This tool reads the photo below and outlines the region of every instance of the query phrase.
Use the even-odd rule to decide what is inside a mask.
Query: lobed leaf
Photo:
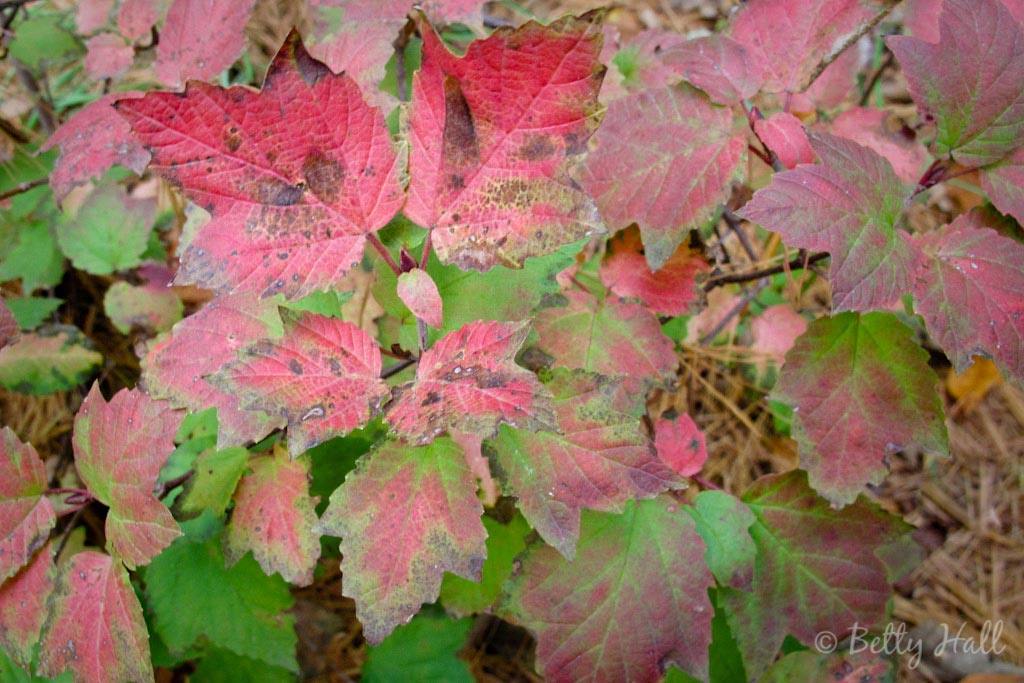
[[[62,251],[77,268],[99,276],[137,266],[147,246],[156,211],[155,199],[137,199],[130,197],[122,186],[111,184],[102,184],[91,192],[73,217],[64,216],[56,224],[56,239]]]
[[[164,266],[156,264],[149,264],[139,268],[139,273],[147,281],[141,285],[133,285],[121,280],[116,281],[108,288],[103,300],[104,310],[116,329],[124,334],[129,334],[134,327],[157,332],[165,332],[171,329],[175,323],[181,320],[184,307],[181,299],[175,291],[169,288],[171,274]]]
[[[765,63],[761,60],[752,58],[743,44],[723,34],[715,34],[710,36],[695,38],[670,47],[661,53],[661,60],[672,68],[694,86],[704,91],[713,102],[727,106],[732,106],[757,94],[764,82],[765,76]]]
[[[366,660],[361,672],[360,680],[364,683],[390,683],[403,680],[414,681],[431,681],[439,683],[471,683],[475,680],[467,663],[454,655],[465,645],[473,620],[466,618],[456,620],[429,614],[419,614],[409,622],[396,628],[394,632],[379,645],[368,647]]]
[[[856,106],[841,113],[833,120],[829,129],[831,133],[849,139],[873,150],[887,159],[892,165],[895,172],[904,183],[916,184],[927,164],[928,153],[916,136],[913,130],[900,122],[884,110]]]
[[[31,557],[47,540],[56,522],[56,513],[50,501],[43,495],[48,485],[46,468],[31,444],[21,442],[12,430],[5,426],[0,432],[0,583],[13,576],[30,561]]]

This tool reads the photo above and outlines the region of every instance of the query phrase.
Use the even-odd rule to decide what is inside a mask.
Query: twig
[[[699,343],[702,345],[709,345],[714,339],[735,317],[759,295],[760,291],[766,287],[769,283],[768,277],[763,277],[754,288],[745,292],[740,301],[706,334],[701,338]]]
[[[396,276],[402,275],[402,271],[386,248],[375,234],[371,233],[367,235],[367,240],[380,254],[384,260],[392,270]]]
[[[713,277],[706,282],[703,288],[706,293],[725,284],[749,282],[790,270],[802,269],[829,257],[829,253],[821,252],[805,257],[797,257],[789,262],[753,271],[742,273],[725,274]]]
[[[36,102],[36,108],[39,118],[40,124],[47,136],[51,135],[56,129],[53,107],[46,97],[37,79],[25,66],[15,60],[15,70],[18,77],[24,87],[29,90]]]
[[[163,500],[171,491],[187,482],[195,473],[195,472],[192,468],[181,475],[165,482],[158,488],[155,494],[158,499]]]
[[[699,485],[703,489],[707,490],[711,490],[722,491],[723,489],[699,475],[691,475],[689,478],[695,483]]]
[[[731,210],[726,207],[723,212],[723,218],[729,227],[737,237],[746,253],[752,262],[758,261],[759,259],[748,239],[746,235],[742,230],[740,224],[740,220]]]
[[[415,26],[411,20],[404,24],[400,33],[393,43],[393,47],[395,52],[395,67],[397,96],[400,101],[404,102],[408,99],[407,76],[405,61],[405,54],[406,48],[412,35],[415,31]]]
[[[404,360],[403,360],[396,363],[383,370],[380,376],[381,379],[387,379],[395,375],[414,364],[418,361],[418,358],[409,358]]]
[[[47,178],[41,178],[32,181],[24,182],[18,184],[14,187],[0,194],[0,202],[10,198],[29,191],[37,187],[47,184],[50,180]]]
[[[894,60],[894,54],[890,50],[883,61],[874,72],[866,84],[865,89],[859,101],[859,106],[865,107],[870,99],[872,92],[883,74],[892,64]]]
[[[14,124],[1,117],[0,118],[0,130],[11,138],[14,142],[23,144],[29,142],[30,138],[24,133]]]
[[[78,508],[73,515],[68,521],[65,528],[61,534],[60,538],[56,546],[55,557],[59,557],[78,521],[79,517],[83,514],[85,507],[83,506]]]
[[[899,0],[880,12],[862,27],[860,31],[850,37],[836,50],[825,56],[819,63],[806,82],[804,82],[798,92],[805,93],[821,75],[840,55],[857,42],[865,35],[872,30],[885,18],[886,18],[899,3]]]

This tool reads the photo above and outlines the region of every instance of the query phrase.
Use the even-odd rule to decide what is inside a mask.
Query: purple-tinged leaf
[[[793,169],[799,164],[814,163],[815,157],[802,122],[793,115],[787,112],[778,112],[765,119],[759,119],[754,122],[754,129],[757,135],[770,151],[775,153],[782,164],[788,169]]]
[[[138,268],[138,274],[146,280],[145,284],[136,285],[120,280],[111,285],[104,296],[104,310],[116,329],[127,335],[136,327],[149,331],[160,332],[168,331],[182,318],[183,304],[176,291],[168,287],[172,275],[165,266],[157,264],[148,264]]]
[[[56,522],[56,515],[53,506],[43,493],[47,487],[47,477],[46,468],[32,445],[22,443],[11,429],[5,426],[0,432],[0,583],[17,573],[19,569],[28,563],[33,553],[45,543]]]
[[[678,81],[681,77],[674,68],[666,63],[663,57],[671,51],[687,43],[686,38],[678,33],[657,29],[646,30],[631,38],[627,43],[619,45],[618,31],[609,24],[604,26],[605,42],[600,59],[615,68],[606,74],[600,93],[600,100],[606,103],[639,91],[664,87]]]
[[[158,79],[173,89],[180,89],[188,79],[205,80],[211,78],[232,64],[242,50],[244,43],[244,27],[256,0],[173,0],[159,35],[155,68]]]
[[[705,437],[691,417],[684,413],[674,420],[659,419],[655,425],[655,446],[659,459],[680,476],[686,477],[698,474],[707,458],[707,453]]]
[[[731,106],[754,96],[765,82],[764,62],[751,58],[746,47],[729,37],[721,34],[715,35],[693,39],[667,49],[660,55],[661,61],[672,68],[690,83],[705,92],[714,103]]]
[[[84,61],[84,67],[89,77],[97,80],[119,78],[130,68],[134,59],[134,48],[125,42],[124,38],[113,33],[101,33],[89,39],[86,45],[88,51]]]
[[[476,495],[476,485],[462,449],[448,438],[437,439],[427,447],[406,446],[390,441],[360,459],[355,470],[332,495],[329,506],[314,531],[341,537],[343,593],[356,601],[357,614],[368,642],[376,645],[398,625],[409,620],[425,602],[437,600],[444,571],[479,582],[486,552],[486,532],[480,519],[483,509]]]
[[[1024,224],[1024,147],[1021,147],[1004,159],[980,172],[981,185],[992,203],[1000,212],[1013,216],[1019,223]]]
[[[856,107],[840,113],[833,121],[829,129],[832,134],[847,138],[873,150],[887,159],[903,182],[910,184],[916,184],[927,163],[928,157],[927,151],[917,138],[913,130],[891,117],[887,111],[862,107]]]
[[[124,0],[118,13],[117,23],[119,31],[130,41],[134,43],[142,38],[151,34],[151,30],[154,26],[166,13],[170,0]]]
[[[95,383],[75,416],[73,441],[76,469],[89,491],[99,500],[109,506],[105,528],[108,545],[130,569],[145,565],[182,533],[167,507],[153,495],[160,469],[174,448],[173,438],[184,416],[182,412],[173,410],[167,402],[154,400],[136,389],[120,391],[107,403]]]
[[[885,456],[897,449],[920,450],[947,456],[949,447],[941,402],[936,387],[937,377],[928,364],[928,354],[915,342],[912,331],[890,313],[846,314],[815,320],[788,353],[772,398],[793,407],[793,433],[800,446],[801,466],[808,471],[811,486],[837,505],[851,503],[868,483],[879,484],[886,473]]]
[[[914,271],[921,257],[907,235],[895,227],[903,211],[904,189],[888,161],[873,151],[849,140],[820,132],[810,132],[809,137],[812,148],[822,163],[775,174],[770,185],[758,191],[739,213],[744,217],[780,234],[788,246],[829,252],[832,257],[829,278],[832,287],[833,311],[866,311],[889,307],[911,288]]]
[[[0,585],[0,648],[10,656],[13,661],[23,667],[28,668],[33,658],[35,648],[40,639],[40,632],[47,613],[46,604],[53,589],[53,563],[51,546],[46,545],[36,553],[27,566]]]

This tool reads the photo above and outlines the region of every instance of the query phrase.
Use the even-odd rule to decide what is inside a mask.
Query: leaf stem
[[[691,475],[689,478],[695,483],[703,489],[710,490],[722,491],[725,490],[699,475]]]
[[[188,481],[195,473],[194,469],[190,469],[181,475],[165,482],[158,488],[155,494],[158,499],[162,500],[174,489]]]
[[[367,240],[380,254],[385,262],[392,270],[396,276],[400,276],[403,272],[386,248],[375,234],[372,233],[367,235]]]
[[[29,181],[20,183],[11,189],[0,194],[0,202],[15,196],[29,191],[37,187],[47,184],[50,180],[45,177]]]
[[[755,287],[745,292],[740,301],[707,333],[701,338],[699,343],[702,345],[707,345],[711,343],[717,335],[725,329],[735,317],[739,315],[743,309],[750,304],[769,283],[769,279],[764,276]]]
[[[894,60],[894,55],[890,50],[883,61],[873,73],[871,77],[866,84],[863,92],[859,101],[859,107],[866,107],[873,91],[883,74],[892,64]]]
[[[745,252],[752,262],[757,262],[759,259],[748,239],[745,233],[742,231],[739,218],[727,207],[723,211],[723,218],[741,244]]]
[[[379,377],[382,379],[387,379],[395,375],[414,364],[418,361],[418,358],[413,357],[413,358],[404,359],[384,369]]]

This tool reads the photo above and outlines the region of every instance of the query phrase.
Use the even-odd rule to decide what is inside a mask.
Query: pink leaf
[[[174,407],[200,411],[212,407],[217,407],[219,428],[218,447],[238,446],[261,439],[275,429],[284,426],[285,420],[280,417],[242,409],[238,395],[217,388],[205,379],[236,358],[237,351],[252,340],[281,335],[281,325],[276,303],[241,294],[216,298],[199,311],[177,324],[169,335],[154,344],[142,360],[143,380],[146,388],[155,398],[168,399]]]
[[[637,91],[667,86],[681,79],[678,70],[666,63],[664,57],[675,49],[687,45],[686,39],[678,33],[656,29],[642,31],[622,46],[617,45],[617,33],[608,35],[614,28],[608,23],[604,28],[606,36],[600,61],[611,64],[616,68],[605,76],[600,95],[603,102],[609,102]]]
[[[484,40],[473,42],[463,58],[453,56],[430,27],[422,22],[423,66],[414,78],[412,101],[407,119],[411,181],[405,215],[431,231],[432,244],[443,263],[454,263],[461,268],[485,271],[497,264],[519,268],[527,257],[547,254],[584,236],[604,231],[590,197],[569,177],[569,169],[586,150],[587,141],[601,120],[597,95],[605,69],[597,62],[602,40],[597,13],[578,18],[566,18],[545,26],[530,22],[516,29],[500,28]]]
[[[156,74],[160,81],[177,90],[189,79],[204,80],[211,78],[232,64],[242,50],[244,42],[243,29],[256,0],[173,0],[162,29],[157,47]]]
[[[226,365],[209,381],[227,394],[237,395],[243,408],[283,416],[288,422],[288,446],[292,457],[297,457],[310,448],[330,438],[343,435],[365,424],[377,413],[380,405],[389,395],[388,385],[380,379],[382,364],[379,346],[367,333],[350,323],[311,313],[299,314],[285,313],[285,335],[277,340],[265,339],[250,344],[239,351],[238,359]]]
[[[241,87],[225,89],[196,82],[182,94],[150,92],[144,99],[118,103],[119,111],[131,122],[136,134],[154,153],[152,168],[183,189],[184,194],[213,214],[185,251],[177,281],[219,290],[246,290],[265,297],[279,292],[292,299],[333,286],[362,258],[365,237],[387,223],[402,204],[402,191],[398,181],[400,165],[380,112],[366,105],[355,83],[345,75],[335,75],[308,55],[296,32],[292,32],[272,63],[261,93]]]
[[[9,427],[4,427],[0,432],[0,583],[17,573],[30,559],[33,553],[45,543],[56,522],[55,510],[43,493],[47,487],[47,477],[46,468],[31,444],[23,444]]]
[[[799,119],[787,112],[777,112],[768,118],[756,120],[754,124],[755,132],[768,148],[777,155],[780,162],[788,169],[793,169],[799,164],[814,163],[815,157],[802,123]]]
[[[689,415],[684,413],[675,420],[659,419],[655,426],[655,445],[659,458],[681,476],[687,477],[699,473],[707,457],[705,437]]]
[[[132,43],[150,34],[152,28],[165,13],[170,0],[124,0],[119,12],[117,22],[119,31]]]
[[[706,93],[714,103],[730,106],[754,96],[760,89],[765,79],[764,62],[749,57],[747,47],[725,35],[715,35],[688,40],[677,46],[673,46],[661,53],[661,60],[672,68],[689,82]]]
[[[449,25],[455,23],[461,23],[472,28],[483,28],[481,12],[484,3],[480,0],[425,0],[419,5],[434,25]]]
[[[910,36],[889,36],[886,41],[903,70],[911,95],[924,115],[935,120],[938,136],[933,144],[938,156],[949,156],[964,166],[982,166],[995,162],[1018,146],[1024,131],[1024,28],[999,0],[943,0],[939,39],[936,44]]]
[[[120,77],[130,68],[134,59],[134,50],[131,45],[127,44],[122,37],[112,33],[101,33],[89,39],[86,46],[88,51],[84,63],[87,74],[92,78],[99,80],[108,78],[113,79]]]
[[[443,326],[443,303],[437,287],[430,275],[424,270],[416,268],[408,272],[403,273],[398,277],[397,292],[399,297],[415,316],[423,320],[427,325],[440,330]]]
[[[396,388],[394,401],[384,417],[402,438],[421,444],[429,443],[437,436],[449,430],[476,434],[485,438],[492,436],[501,423],[532,430],[552,427],[554,420],[550,407],[550,394],[531,372],[516,365],[513,359],[529,333],[529,324],[525,322],[479,322],[468,324],[447,335],[421,356],[417,366],[416,379]]]
[[[480,519],[483,509],[476,495],[476,484],[461,447],[444,437],[426,447],[412,447],[389,441],[359,460],[356,469],[334,493],[316,531],[341,537],[343,593],[356,601],[357,614],[368,642],[376,645],[398,625],[410,619],[424,603],[437,600],[444,571],[479,582],[486,551],[486,532]]]
[[[1024,379],[1024,247],[983,225],[980,213],[973,212],[962,216],[938,231],[917,236],[916,241],[928,257],[919,269],[914,287],[915,309],[924,319],[930,333],[947,354],[960,373],[972,364],[974,355],[988,356],[1017,380]]]
[[[68,669],[72,671],[76,682],[89,683],[134,683],[154,680],[147,630],[141,606],[123,566],[108,555],[92,552],[81,552],[59,566],[40,649],[39,673],[44,676],[56,676]]]
[[[478,435],[454,432],[449,437],[462,448],[466,456],[467,463],[471,471],[478,482],[482,504],[488,507],[494,506],[500,495],[498,484],[492,476],[489,462],[482,452],[482,445],[483,439]]]
[[[76,16],[76,26],[79,34],[83,36],[93,34],[106,26],[109,20],[111,11],[113,7],[113,0],[80,0],[77,7]]]
[[[184,416],[181,412],[172,410],[166,402],[158,402],[136,390],[122,390],[106,403],[95,383],[75,417],[73,441],[76,468],[82,481],[94,496],[109,507],[105,526],[108,545],[130,569],[146,564],[182,533],[166,506],[155,497],[153,492],[160,469],[174,448],[173,438]]]
[[[291,460],[283,450],[276,449],[270,453],[252,458],[249,463],[251,472],[243,476],[234,495],[235,504],[225,536],[224,553],[229,568],[250,551],[267,575],[277,572],[288,582],[301,586],[311,585],[313,572],[321,551],[319,536],[312,531],[317,519],[314,507],[319,499],[309,496],[309,459]]]
[[[789,246],[830,252],[832,259],[829,276],[834,311],[868,311],[893,305],[911,287],[912,275],[920,256],[904,231],[896,231],[896,223],[903,210],[904,188],[888,162],[876,153],[851,141],[824,133],[811,132],[811,146],[822,163],[775,174],[769,186],[756,192],[753,198],[739,213],[744,217],[780,234]]]
[[[595,148],[577,174],[584,188],[594,196],[605,222],[614,230],[636,222],[639,226],[651,271],[660,269],[672,255],[688,232],[709,220],[720,204],[729,198],[731,181],[740,173],[746,145],[744,136],[733,132],[733,117],[730,110],[712,105],[702,93],[685,86],[674,86],[643,92],[611,102],[603,125],[595,136]]]
[[[752,337],[751,350],[757,352],[759,356],[754,363],[762,374],[767,368],[769,361],[779,368],[783,366],[786,354],[792,347],[796,340],[807,330],[808,321],[788,305],[781,304],[768,307],[751,321],[750,325]]]
[[[50,184],[56,200],[60,202],[71,189],[101,176],[114,165],[120,165],[141,175],[150,160],[150,153],[136,141],[127,122],[117,114],[111,106],[116,101],[139,97],[141,93],[113,93],[104,96],[81,109],[65,122],[42,146],[42,152],[59,145],[61,153],[50,176]]]
[[[35,647],[39,643],[40,631],[47,613],[46,604],[53,589],[53,569],[52,548],[47,544],[33,556],[28,565],[0,586],[0,647],[19,665],[28,668],[33,658]]]
[[[0,297],[0,349],[16,341],[20,335],[20,327],[12,312],[6,302]]]
[[[982,170],[980,174],[981,184],[993,205],[1001,212],[1012,216],[1020,223],[1024,224],[1024,147],[1020,147],[1006,158],[992,166]]]
[[[928,160],[927,150],[917,139],[913,131],[897,121],[893,121],[886,111],[861,107],[856,107],[843,112],[833,120],[830,130],[833,134],[847,138],[873,150],[887,159],[903,182],[916,184]]]

